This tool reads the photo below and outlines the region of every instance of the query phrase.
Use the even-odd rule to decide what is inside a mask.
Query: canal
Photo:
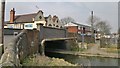
[[[62,58],[63,59],[73,64],[76,64],[84,66],[118,66],[119,65],[118,61],[120,61],[120,59],[107,58],[95,57],[88,57],[82,56],[68,55],[64,54],[52,53],[53,52],[49,53],[51,52],[46,52],[46,55],[50,57]]]

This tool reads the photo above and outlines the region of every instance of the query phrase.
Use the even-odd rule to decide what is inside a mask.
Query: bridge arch
[[[41,55],[45,55],[45,51],[46,49],[45,48],[50,47],[54,49],[61,49],[68,50],[69,49],[69,45],[68,47],[66,40],[68,40],[77,39],[75,37],[72,37],[68,38],[57,38],[47,39],[43,39],[41,43],[41,49],[40,47],[41,53]],[[52,43],[52,45],[49,44]],[[47,46],[48,47],[46,47],[46,46]]]

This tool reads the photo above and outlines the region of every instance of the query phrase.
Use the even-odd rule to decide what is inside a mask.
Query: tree
[[[66,18],[62,18],[61,21],[64,25],[71,22],[75,22],[75,20],[73,18],[69,17],[64,17]]]
[[[109,26],[106,21],[99,21],[98,24],[97,22],[95,26],[97,30],[98,29],[102,34],[110,34],[111,26],[110,28],[110,24]]]
[[[94,34],[94,32],[95,24],[101,19],[95,16],[93,16],[93,11],[91,11],[91,16],[88,18],[88,22],[91,26],[91,38],[95,39]]]
[[[91,25],[93,21],[93,25],[96,25],[96,23],[98,23],[100,21],[100,18],[96,16],[93,16],[93,18],[92,18],[92,16],[89,17],[87,22],[88,22],[88,24],[90,24]],[[93,20],[92,20],[93,19]]]
[[[109,24],[107,24],[107,21],[103,21],[98,17],[97,16],[93,16],[93,18],[92,18],[92,16],[91,16],[88,18],[88,22],[89,24],[93,24],[93,28],[99,30],[101,33],[103,33],[103,34],[110,34],[110,30],[111,30],[111,28]],[[93,19],[93,20],[92,20]]]

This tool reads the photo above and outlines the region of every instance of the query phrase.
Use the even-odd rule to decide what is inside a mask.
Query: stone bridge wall
[[[19,45],[18,46],[20,59],[22,61],[26,56],[31,55],[38,52],[39,46],[38,47],[39,42],[38,41],[38,37],[39,31],[35,30],[26,30],[26,33],[23,35],[19,41]]]
[[[29,55],[31,55],[38,52],[39,46],[38,48],[38,44],[39,40],[38,42],[39,31],[37,30],[24,30],[21,32],[16,36],[15,37],[15,38],[11,40],[11,41],[7,46],[5,49],[5,50],[1,58],[1,59],[0,63],[4,66],[8,66],[7,65],[9,66],[14,65],[12,66],[20,64],[20,62],[23,62],[21,61]]]

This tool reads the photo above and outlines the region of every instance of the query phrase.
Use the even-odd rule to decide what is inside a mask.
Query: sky
[[[60,18],[60,19],[66,17],[72,17],[77,22],[83,24],[88,24],[87,20],[88,20],[91,11],[94,11],[94,15],[98,17],[102,20],[107,21],[109,25],[110,25],[112,29],[111,28],[111,32],[117,32],[118,30],[118,0],[111,0],[107,1],[109,0],[99,1],[98,3],[98,0],[83,0],[85,1],[81,0],[82,1],[76,0],[39,0],[41,1],[34,0],[30,0],[29,2],[26,0],[17,0],[17,3],[16,0],[10,0],[12,1],[8,0],[10,1],[6,0],[9,2],[6,3],[5,14],[5,20],[9,20],[9,10],[10,12],[11,8],[15,8],[16,14],[16,15],[23,14],[35,13],[39,11],[37,10],[42,10],[44,12],[44,16],[53,15],[51,16],[56,15]]]

